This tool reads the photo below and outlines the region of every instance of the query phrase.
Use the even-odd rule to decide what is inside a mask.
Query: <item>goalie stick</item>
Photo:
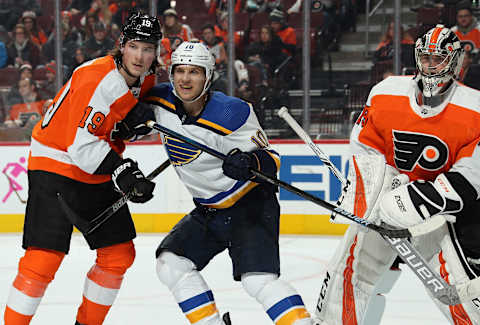
[[[89,235],[98,228],[104,223],[112,217],[115,213],[117,211],[128,202],[133,195],[133,192],[128,192],[130,193],[125,194],[113,204],[107,208],[95,217],[90,221],[82,218],[75,213],[70,207],[60,193],[56,193],[61,206],[65,213],[68,220],[81,232],[85,235]],[[146,176],[147,180],[152,180],[167,168],[170,164],[170,160],[168,159]]]
[[[413,246],[406,238],[390,238],[389,236],[379,233],[382,237],[417,276],[432,295],[443,303],[449,305],[455,305],[461,303],[460,299],[459,290],[454,286],[449,284],[431,268],[420,253]],[[311,149],[317,156],[330,170],[340,181],[344,186],[344,192],[348,188],[349,182],[340,172],[323,152],[311,139],[305,131],[288,112],[288,108],[284,106],[278,111],[278,115],[286,121],[287,123],[296,133]],[[440,215],[432,218],[428,225],[422,224],[409,228],[410,232],[413,236],[418,236],[434,230],[445,223],[444,217]],[[469,291],[468,288],[462,291]],[[480,282],[476,285],[480,287]],[[471,287],[475,286],[473,283]]]
[[[302,127],[298,123],[289,113],[287,107],[283,106],[278,112],[278,116],[285,120],[286,122],[295,132],[311,149],[315,154],[329,169],[337,178],[342,184],[342,191],[346,194],[347,189],[350,184],[350,182],[336,167],[329,159],[327,155],[312,141],[310,137]],[[344,196],[340,194],[340,196],[336,203],[337,205],[341,204]],[[331,219],[334,221],[336,214],[332,212]]]
[[[323,200],[287,183],[267,175],[258,170],[250,169],[253,175],[273,185],[281,187],[310,201],[331,211],[333,211],[358,224],[375,231],[393,238],[401,237],[402,238],[411,237],[410,229],[392,229],[383,227],[370,222],[352,214],[341,208],[324,200]],[[211,155],[223,160],[226,158],[226,155],[215,150],[165,127],[152,121],[146,123],[147,126],[191,145],[196,148],[206,152]]]
[[[330,170],[337,178],[341,182],[344,187],[344,192],[349,183],[349,182],[344,176],[329,159],[327,155],[312,141],[310,137],[297,122],[289,113],[287,107],[283,106],[278,112],[278,116],[285,120],[287,123],[295,132],[311,149],[316,155]]]
[[[314,143],[306,132],[289,113],[287,107],[283,106],[278,112],[279,116],[284,119],[287,123],[305,143],[309,145],[309,146],[316,155],[330,170],[339,180],[343,186],[343,192],[346,192],[350,183],[329,159],[327,155]],[[424,223],[414,226],[408,228],[413,237],[423,235],[431,232],[441,227],[447,221],[443,215],[438,215],[429,219]],[[341,195],[336,204],[340,205],[343,198]],[[335,213],[332,212],[331,219],[335,219]]]

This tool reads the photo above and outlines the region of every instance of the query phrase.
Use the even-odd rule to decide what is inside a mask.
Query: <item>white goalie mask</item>
[[[455,33],[442,25],[438,25],[430,30],[416,41],[415,50],[415,54],[416,66],[418,71],[417,80],[420,79],[422,83],[422,90],[424,97],[429,98],[440,95],[446,90],[445,86],[449,84],[452,80],[458,78],[461,70],[464,57],[464,53],[459,40]]]
[[[192,65],[204,68],[206,78],[203,90],[196,98],[187,102],[193,102],[205,94],[211,85],[215,64],[215,59],[209,50],[204,44],[197,42],[182,42],[172,54],[171,59],[171,64],[169,68],[169,79],[173,87],[173,92],[175,96],[184,101],[176,92],[174,82],[173,74],[175,65]]]

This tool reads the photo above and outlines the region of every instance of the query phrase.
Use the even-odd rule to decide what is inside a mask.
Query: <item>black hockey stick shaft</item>
[[[69,206],[65,201],[62,196],[58,192],[57,194],[60,204],[66,214],[68,220],[81,232],[86,235],[90,234],[112,217],[122,206],[124,206],[133,195],[133,193],[129,192],[123,196],[110,206],[103,211],[90,221],[82,218],[75,213]],[[167,168],[170,164],[170,160],[168,159],[146,176],[147,179],[152,180]]]
[[[418,251],[406,238],[397,238],[393,239],[382,235],[383,238],[414,273],[431,293],[432,295],[443,303],[449,305],[455,305],[460,303],[460,297],[455,287],[450,285],[431,268]],[[293,118],[288,112],[287,107],[283,107],[279,110],[278,115],[283,118],[304,142],[308,144],[311,149],[317,156],[332,172],[340,181],[344,186],[344,192],[349,185],[349,182],[334,166],[325,153],[317,146],[313,142],[308,135]]]
[[[352,214],[341,208],[326,201],[320,199],[289,184],[267,175],[257,170],[251,170],[254,175],[274,185],[282,187],[289,191],[298,195],[318,205],[335,212],[360,225],[378,232],[389,244],[415,273],[434,296],[445,304],[450,305],[455,305],[461,302],[455,287],[448,284],[437,274],[432,270],[424,259],[406,238],[411,236],[409,229],[390,229],[379,226]],[[190,138],[184,136],[159,124],[149,121],[147,126],[189,144],[222,160],[226,159],[225,155]]]
[[[104,223],[117,211],[130,200],[134,196],[133,192],[129,192],[118,200],[111,206],[106,209],[92,220],[90,223],[90,227],[86,234],[90,234],[91,233]],[[167,159],[159,166],[149,174],[145,177],[149,180],[152,180],[167,168],[170,164],[170,160]]]
[[[261,179],[273,185],[281,187],[297,195],[333,212],[335,212],[356,223],[392,238],[402,238],[411,237],[411,234],[408,229],[390,229],[379,226],[352,214],[341,208],[304,191],[280,180],[269,176],[260,171],[253,169],[251,169],[252,174]],[[222,160],[226,160],[226,155],[215,150],[165,127],[152,121],[146,123],[149,127],[189,144],[196,148],[206,152]]]

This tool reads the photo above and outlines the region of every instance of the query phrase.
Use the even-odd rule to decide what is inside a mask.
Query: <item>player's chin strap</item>
[[[387,235],[380,233],[381,235],[398,255],[408,266],[422,282],[432,295],[443,303],[449,305],[455,305],[460,303],[464,298],[456,287],[449,284],[433,270],[414,246],[405,238],[392,238]],[[349,184],[345,178],[335,167],[325,154],[316,146],[307,134],[288,112],[287,107],[282,107],[277,114],[284,119],[303,141],[307,143],[312,150],[342,183],[345,192]],[[451,216],[437,215],[432,217],[426,222],[408,228],[411,237],[423,235],[431,232],[443,226],[447,220],[450,221]],[[479,279],[478,290],[480,290],[480,281]]]

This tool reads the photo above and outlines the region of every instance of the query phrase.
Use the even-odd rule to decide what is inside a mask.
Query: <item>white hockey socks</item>
[[[285,282],[278,279],[277,274],[265,273],[247,273],[242,275],[242,284],[246,292],[260,303],[274,324],[280,325],[309,325],[313,324],[309,314],[306,309],[301,297],[298,294],[295,289]]]
[[[195,269],[195,265],[189,259],[179,256],[167,251],[163,251],[157,259],[157,275],[160,281],[168,287],[182,311],[191,324],[202,325],[225,325],[221,319],[214,300],[213,294],[205,281],[198,271]]]

